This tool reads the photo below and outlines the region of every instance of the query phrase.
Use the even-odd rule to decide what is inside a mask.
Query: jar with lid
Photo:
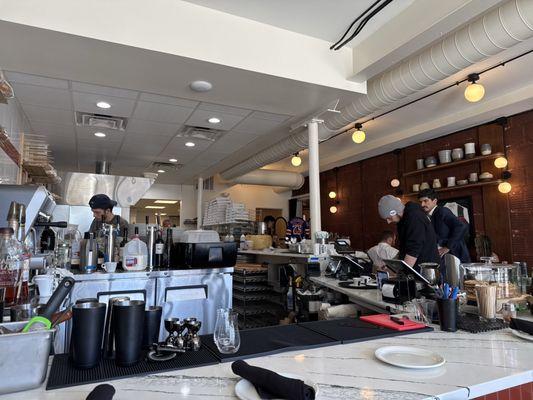
[[[27,292],[27,287],[23,288],[22,275],[22,248],[19,243],[14,237],[14,229],[5,227],[0,229],[0,288],[4,288],[5,292],[5,296],[4,300],[7,307],[16,304],[17,300],[21,296],[23,289]]]

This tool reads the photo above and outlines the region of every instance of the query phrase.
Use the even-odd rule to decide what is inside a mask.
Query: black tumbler
[[[437,305],[439,317],[440,327],[442,331],[454,332],[457,331],[457,326],[458,304],[457,299],[437,299]]]
[[[144,349],[149,348],[153,344],[159,342],[159,336],[161,320],[162,312],[162,307],[158,306],[151,306],[146,309],[145,314],[143,335],[143,339],[142,343]]]
[[[141,351],[143,334],[145,311],[145,302],[140,300],[129,300],[114,303],[112,312],[113,316],[112,323],[114,331],[115,349],[115,361],[117,365],[126,367],[131,366],[139,362],[141,357]]]
[[[101,358],[101,347],[106,309],[106,303],[88,302],[86,303],[75,304],[72,308],[72,325],[70,354],[73,365],[77,368],[84,369],[89,369],[98,365]]]

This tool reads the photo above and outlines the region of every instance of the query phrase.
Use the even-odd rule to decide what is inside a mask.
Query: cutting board
[[[376,314],[378,315],[362,316],[361,315],[360,320],[376,325],[395,330],[400,331],[405,331],[418,329],[425,328],[426,325],[416,322],[409,320],[404,320],[404,325],[400,325],[394,322],[390,319],[390,315],[386,314]]]

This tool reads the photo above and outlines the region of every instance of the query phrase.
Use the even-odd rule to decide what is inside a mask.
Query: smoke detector
[[[118,117],[100,114],[87,113],[83,112],[76,112],[76,122],[78,126],[82,126],[95,128],[124,131],[127,125],[127,119],[122,117]]]

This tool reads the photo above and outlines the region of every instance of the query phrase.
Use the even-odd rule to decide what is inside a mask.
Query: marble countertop
[[[229,273],[234,273],[234,267],[226,267],[224,268],[212,268],[190,269],[157,270],[150,271],[120,272],[109,273],[103,272],[96,272],[89,274],[75,274],[73,278],[77,281],[104,280],[126,279],[149,278],[156,278],[176,276],[204,275],[208,274]]]
[[[304,259],[315,258],[318,260],[326,259],[328,255],[317,256],[310,254],[304,254],[289,252],[288,249],[276,249],[272,250],[268,249],[262,250],[239,250],[237,254],[249,255],[270,256],[291,258]]]
[[[464,332],[449,333],[436,331],[350,344],[332,346],[308,350],[290,352],[246,360],[251,364],[268,368],[280,372],[291,372],[314,382],[319,386],[318,400],[340,399],[361,400],[409,400],[432,399],[452,400],[472,398],[533,381],[533,347],[530,342],[517,338],[508,331],[478,334],[472,334]],[[116,390],[115,400],[128,400],[133,397],[144,400],[167,399],[235,399],[234,386],[239,379],[231,371],[230,362],[216,365],[111,381]],[[388,345],[403,345],[420,347],[437,352],[446,358],[446,365],[432,370],[408,370],[387,365],[374,358],[375,349]],[[83,400],[96,384],[84,385],[45,392],[44,385],[39,389],[2,396],[2,400]]]

